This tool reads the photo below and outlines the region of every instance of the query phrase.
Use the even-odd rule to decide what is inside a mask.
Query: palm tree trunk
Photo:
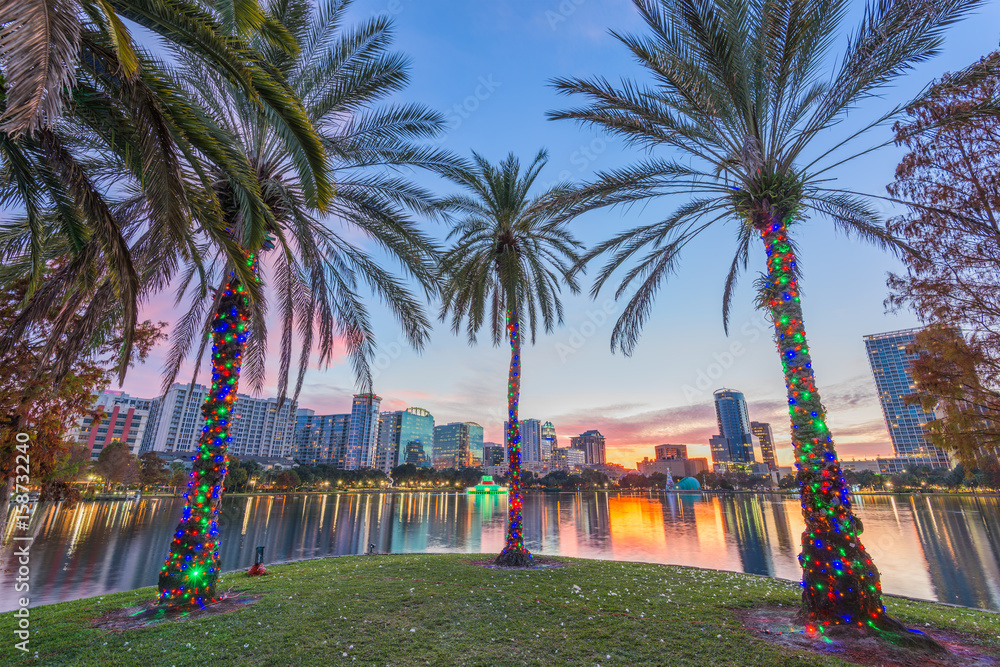
[[[171,610],[186,610],[195,605],[199,607],[216,600],[216,585],[220,570],[218,529],[216,518],[220,511],[224,480],[228,462],[227,454],[231,419],[235,402],[249,314],[249,301],[244,288],[234,276],[230,278],[213,320],[212,386],[202,408],[205,424],[184,496],[187,500],[181,521],[175,531],[169,554],[159,576],[159,607]]]
[[[531,555],[524,546],[522,520],[521,465],[521,448],[519,431],[518,408],[520,377],[520,339],[517,312],[512,309],[507,309],[507,326],[511,348],[511,359],[508,380],[508,418],[507,437],[509,456],[509,490],[508,494],[509,516],[505,547],[495,561],[497,565],[516,567],[527,567],[532,564]]]
[[[924,635],[914,634],[886,614],[883,604],[879,571],[859,539],[863,529],[861,521],[852,513],[849,489],[842,473],[816,385],[804,328],[794,253],[788,241],[786,219],[769,214],[765,223],[757,225],[768,254],[768,305],[774,322],[776,339],[784,370],[791,421],[791,437],[794,450],[805,527],[799,560],[803,569],[801,621],[812,631],[826,632],[836,626],[852,626],[870,633],[903,633],[907,639],[923,644]]]

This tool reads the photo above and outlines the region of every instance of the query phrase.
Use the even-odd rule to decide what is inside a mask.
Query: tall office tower
[[[778,470],[778,465],[775,451],[773,434],[770,423],[750,422],[751,433],[758,438],[760,443],[763,461],[772,472]]]
[[[606,465],[605,438],[598,430],[589,430],[579,436],[571,438],[571,447],[583,451],[585,455],[585,463],[588,465]]]
[[[536,419],[526,419],[520,421],[520,430],[519,430],[521,449],[521,456],[522,462],[538,462],[542,461],[541,455],[542,431],[542,423]],[[504,433],[508,434],[508,422],[504,421]],[[505,444],[509,445],[506,441],[506,434],[505,437]]]
[[[150,400],[149,416],[143,438],[140,447],[140,455],[148,451],[152,450],[160,417],[161,397],[157,397]]]
[[[915,394],[915,384],[911,372],[912,361],[919,354],[909,352],[907,348],[912,344],[919,329],[912,329],[863,336],[881,405],[896,457],[903,460],[897,462],[900,469],[910,465],[925,465],[935,468],[950,468],[948,456],[941,450],[931,445],[925,438],[923,425],[935,418],[935,414],[916,405],[907,403],[905,398]]]
[[[719,435],[712,435],[709,444],[713,463],[717,464],[722,463],[727,463],[732,461],[731,454],[729,447],[729,440]]]
[[[296,415],[296,424],[294,440],[295,459],[305,465],[332,465],[343,470],[345,466],[351,414],[316,415],[313,409],[298,409]]]
[[[483,450],[483,429],[479,424],[454,422],[446,425],[434,426],[434,466],[439,469],[446,468],[463,468],[482,464]]]
[[[663,444],[654,447],[655,455],[655,460],[679,460],[688,458],[687,449],[687,445],[679,445]]]
[[[551,421],[546,421],[541,428],[541,447],[540,452],[542,461],[546,461],[550,460],[552,452],[557,448],[558,444],[555,428]]]
[[[501,444],[490,442],[485,442],[483,446],[483,465],[490,466],[501,466],[506,464],[507,460],[507,453],[505,447]]]
[[[256,398],[237,393],[230,434],[229,452],[238,457],[255,456],[290,457],[293,452],[296,423],[295,408],[287,398],[279,411],[276,398]],[[148,446],[144,443],[145,450],[171,453],[196,451],[204,421],[201,411],[208,389],[203,385],[197,384],[192,387],[188,384],[174,383],[160,401],[155,435]]]
[[[237,457],[257,456],[264,457],[291,457],[293,453],[296,422],[296,410],[290,399],[286,398],[280,410],[276,398],[259,398],[238,394],[233,411],[228,452]]]
[[[124,443],[132,454],[139,455],[149,424],[149,417],[154,399],[144,399],[132,397],[120,391],[107,390],[94,396],[93,410],[101,409],[106,415],[102,420],[94,420],[92,415],[87,415],[75,423],[69,430],[68,435],[70,439],[86,446],[90,452],[92,460],[97,460],[102,450],[115,439]]]
[[[352,470],[362,468],[373,468],[375,464],[375,457],[378,443],[379,413],[381,398],[373,394],[360,394],[354,396],[350,421],[347,450],[345,457],[345,469]]]
[[[381,413],[382,430],[379,441],[379,463],[383,471],[387,473],[394,467],[410,463],[418,467],[429,468],[433,466],[434,419],[429,411],[415,406],[402,411],[386,412]]]
[[[155,435],[148,450],[171,453],[196,451],[204,422],[201,412],[201,407],[205,400],[208,390],[204,385],[198,384],[193,385],[174,383],[161,399]]]
[[[725,447],[728,451],[728,458],[722,460],[741,463],[755,463],[754,450],[754,440],[750,428],[750,424],[745,397],[741,392],[728,389],[719,389],[714,392],[715,406],[719,431],[719,438],[726,440]],[[717,447],[720,454],[724,456],[722,441],[713,438],[712,446],[713,454],[713,461],[720,462],[715,456]]]

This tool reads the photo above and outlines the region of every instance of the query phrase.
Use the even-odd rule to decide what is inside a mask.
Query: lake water
[[[676,564],[760,574],[794,580],[799,580],[798,551],[803,526],[798,499],[773,495],[702,496],[689,494],[593,492],[537,493],[525,495],[524,522],[527,547],[536,554]],[[266,564],[322,556],[364,553],[372,542],[380,552],[498,553],[504,542],[507,496],[471,496],[463,493],[345,494],[224,497],[221,521],[223,569],[243,569],[252,564],[256,545],[264,545]],[[1000,501],[996,498],[925,496],[902,497],[861,495],[854,502],[866,528],[862,538],[881,571],[885,592],[1000,611]],[[183,505],[181,498],[153,498],[136,501],[84,502],[69,510],[55,504],[39,505],[31,519],[30,606],[154,585]],[[21,594],[14,591],[17,563],[12,559],[14,526],[8,524],[0,548],[0,611],[14,609]]]

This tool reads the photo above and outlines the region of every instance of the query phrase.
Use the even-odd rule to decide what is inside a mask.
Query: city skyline
[[[633,465],[659,443],[682,442],[692,445],[691,456],[709,456],[708,440],[715,430],[711,391],[722,386],[739,387],[746,396],[751,420],[772,423],[779,464],[792,462],[783,379],[767,324],[753,307],[752,282],[748,277],[735,290],[729,337],[722,330],[720,308],[722,286],[736,232],[724,226],[710,230],[692,247],[653,310],[642,341],[631,359],[609,353],[610,330],[624,305],[603,294],[595,301],[584,295],[566,296],[564,325],[522,351],[521,415],[551,420],[561,440],[594,428],[608,437],[608,460]],[[545,112],[566,106],[549,85],[551,77],[589,73],[638,75],[625,50],[606,31],[630,32],[641,26],[630,2],[583,3],[554,23],[549,15],[558,5],[515,9],[507,2],[457,7],[439,0],[419,2],[358,1],[348,15],[353,21],[388,12],[396,23],[394,46],[412,58],[412,84],[394,97],[399,102],[421,101],[447,114],[450,127],[439,146],[466,156],[472,148],[493,159],[512,151],[526,157],[546,145],[552,157],[539,178],[545,184],[590,178],[594,172],[632,163],[636,154],[615,140],[567,123],[546,121]],[[800,241],[806,329],[837,452],[849,458],[892,454],[892,449],[861,338],[873,332],[903,329],[918,323],[910,313],[885,314],[885,274],[902,266],[887,254],[839,235],[822,218],[802,227]],[[372,312],[381,355],[373,391],[385,397],[382,411],[421,406],[446,421],[470,421],[484,425],[486,440],[502,441],[508,351],[482,341],[473,348],[438,322],[422,355],[399,343],[399,331],[390,314],[373,301]],[[994,48],[992,8],[984,9],[976,20],[962,21],[948,31],[943,55],[918,66],[897,88],[899,97],[914,92],[945,72],[960,69]],[[310,369],[298,403],[324,413],[350,413],[351,397],[358,390],[339,349],[329,370]],[[839,186],[879,195],[891,181],[902,151],[890,146],[837,173]],[[635,222],[615,210],[584,216],[573,223],[574,232],[588,247]],[[159,345],[146,364],[132,369],[122,389],[136,395],[159,383],[166,345]],[[148,302],[142,316],[174,323],[176,315],[169,290]],[[630,216],[652,221],[680,202],[655,202]],[[431,176],[415,174],[420,184],[443,194],[453,191]],[[263,395],[275,395],[277,367],[270,369]],[[750,273],[765,266],[761,248],[752,251]],[[448,230],[438,222],[424,224],[429,234],[442,239]],[[859,114],[880,110],[877,99],[859,106]],[[187,364],[179,377],[190,378],[194,370]]]

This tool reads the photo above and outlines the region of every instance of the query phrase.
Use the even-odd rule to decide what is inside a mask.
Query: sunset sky
[[[687,249],[679,270],[661,290],[637,350],[631,358],[609,352],[610,332],[624,304],[612,301],[613,288],[593,301],[585,295],[567,296],[565,324],[524,350],[520,417],[553,421],[563,447],[571,436],[596,427],[607,437],[607,459],[632,468],[659,443],[688,444],[690,456],[709,456],[708,439],[716,430],[711,391],[723,386],[740,390],[747,396],[751,419],[773,423],[780,465],[792,465],[783,379],[768,325],[752,307],[752,281],[765,266],[763,246],[751,255],[751,266],[735,296],[729,338],[722,332],[721,301],[724,279],[735,248],[735,224],[730,221],[704,233]],[[559,97],[547,83],[556,76],[646,77],[608,30],[629,32],[643,29],[629,0],[497,0],[487,3],[459,3],[440,0],[358,0],[350,13],[357,21],[382,12],[394,16],[396,49],[412,57],[412,85],[393,100],[423,103],[449,114],[451,127],[441,146],[466,156],[473,149],[496,162],[512,151],[527,163],[542,146],[548,148],[551,160],[539,179],[544,183],[590,179],[595,171],[627,165],[643,157],[618,141],[565,121],[546,121],[545,112],[576,105],[583,101]],[[846,457],[892,453],[864,349],[862,335],[916,326],[910,313],[885,314],[886,274],[901,264],[875,249],[835,233],[827,220],[816,216],[792,231],[801,249],[803,308],[817,378],[838,450]],[[476,348],[438,323],[428,348],[419,354],[397,343],[399,328],[379,304],[372,302],[383,356],[375,385],[385,410],[417,406],[430,410],[437,422],[474,421],[484,425],[486,441],[502,441],[509,348],[493,348],[485,334]],[[997,47],[998,8],[994,3],[974,17],[950,28],[943,55],[915,69],[899,86],[883,90],[884,97],[854,111],[846,126],[904,100],[941,73],[964,67]],[[588,247],[623,229],[660,219],[685,199],[679,198],[625,211],[598,211],[572,222],[573,232]],[[355,385],[348,364],[310,371],[298,404],[321,413],[348,412]],[[835,171],[839,187],[883,196],[902,151],[890,147]],[[161,345],[148,363],[131,371],[122,388],[134,396],[156,395],[166,345]],[[144,317],[173,322],[178,315],[168,293],[147,304]],[[426,174],[414,173],[413,179],[445,195],[455,189]],[[888,128],[874,131],[865,142],[880,143],[891,135]],[[851,30],[864,8],[860,1],[844,26]],[[427,223],[429,231],[442,238],[448,229],[441,223]]]

